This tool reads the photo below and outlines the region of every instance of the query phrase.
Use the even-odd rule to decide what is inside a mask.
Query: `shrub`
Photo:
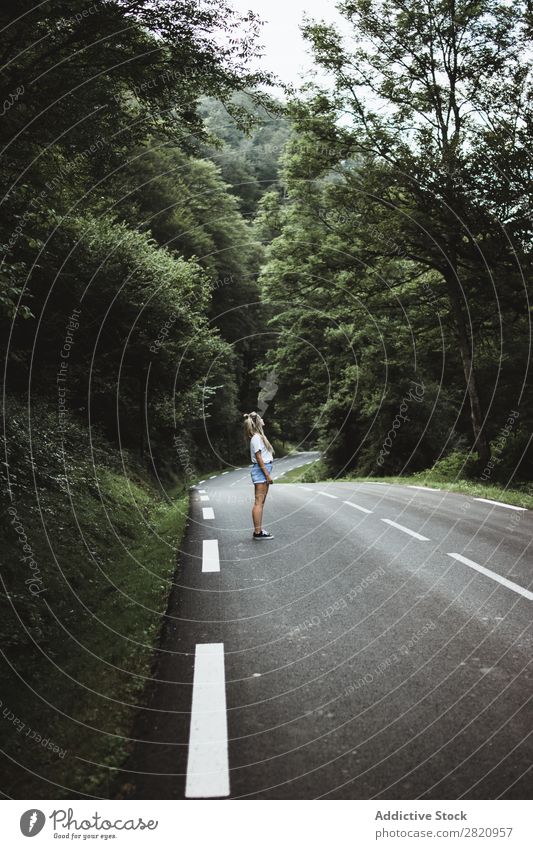
[[[445,481],[453,481],[467,478],[475,478],[478,473],[478,458],[477,453],[469,452],[465,450],[455,450],[447,456],[440,459],[435,463],[429,471],[423,474]]]

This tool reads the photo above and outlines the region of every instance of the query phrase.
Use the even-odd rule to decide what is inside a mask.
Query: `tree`
[[[234,118],[234,129],[249,124],[248,112],[270,97],[257,84],[268,81],[270,75],[248,71],[260,22],[252,12],[243,17],[215,0],[145,0],[86,3],[60,1],[54,4],[4,3],[0,17],[4,35],[1,79],[5,95],[0,132],[0,172],[5,187],[0,224],[2,295],[0,299],[0,324],[9,343],[6,388],[24,398],[29,386],[56,406],[54,376],[69,311],[83,298],[86,318],[76,335],[77,367],[72,360],[69,384],[69,406],[84,419],[90,389],[91,423],[101,427],[109,439],[146,452],[148,423],[152,450],[172,460],[174,451],[168,448],[173,428],[195,431],[193,442],[204,439],[199,423],[213,413],[233,423],[238,413],[238,385],[247,368],[221,337],[251,336],[253,310],[241,321],[239,305],[259,300],[256,281],[260,252],[251,242],[251,233],[213,163],[200,155],[212,141],[197,107],[201,98],[215,97]],[[234,103],[233,94],[243,88],[251,92],[242,103]]]
[[[407,259],[438,272],[444,282],[468,394],[474,440],[482,464],[487,463],[490,453],[487,418],[476,373],[477,348],[473,323],[468,313],[470,297],[482,311],[484,297],[478,295],[489,288],[491,270],[483,267],[495,259],[501,267],[514,267],[514,286],[518,277],[518,263],[531,243],[531,232],[524,219],[524,209],[530,207],[530,189],[526,187],[532,155],[526,129],[531,124],[529,67],[522,49],[526,39],[524,3],[510,4],[488,0],[482,3],[414,0],[392,1],[355,0],[338,6],[352,26],[356,48],[349,52],[335,28],[311,22],[304,28],[320,65],[333,75],[335,94],[317,93],[313,100],[295,105],[296,126],[312,140],[310,148],[316,152],[306,164],[308,177],[338,167],[352,198],[361,193],[367,200],[352,219],[362,240],[370,229],[401,245]],[[511,168],[506,168],[506,152],[512,150]],[[347,160],[356,161],[359,167],[343,167]]]
[[[108,192],[113,173],[150,134],[171,139],[185,149],[194,149],[205,132],[197,107],[200,96],[215,95],[231,109],[233,91],[246,87],[256,92],[257,101],[269,99],[256,88],[270,77],[247,70],[250,57],[254,54],[259,22],[253,12],[242,18],[219,0],[161,0],[155,3],[144,0],[110,0],[89,5],[82,0],[59,0],[53,3],[5,2],[0,13],[0,25],[3,35],[0,80],[4,112],[0,126],[0,176],[6,192],[1,202],[0,235],[3,257],[1,272],[4,291],[0,304],[6,315],[12,314],[24,283],[25,265],[18,259],[35,217],[34,203],[59,213],[76,198],[92,195],[91,203],[98,206]]]

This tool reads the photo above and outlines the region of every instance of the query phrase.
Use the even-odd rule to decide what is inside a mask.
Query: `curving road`
[[[393,485],[336,483],[273,485],[267,501],[264,525],[276,535],[272,542],[251,540],[250,512],[252,489],[247,468],[218,475],[195,487],[186,538],[167,615],[167,622],[148,708],[142,711],[136,733],[138,741],[128,767],[119,777],[119,794],[135,798],[386,799],[530,798],[532,789],[532,562],[533,512],[448,492]],[[309,452],[277,461],[275,474],[317,458]]]

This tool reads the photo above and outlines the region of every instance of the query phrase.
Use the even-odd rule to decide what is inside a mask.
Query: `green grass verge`
[[[13,574],[8,603],[4,597],[1,640],[6,662],[0,673],[0,733],[5,754],[0,785],[5,793],[15,798],[68,798],[80,793],[106,797],[115,768],[123,762],[132,747],[128,740],[151,666],[176,568],[176,553],[183,537],[189,506],[189,483],[176,485],[166,500],[140,471],[122,472],[104,465],[95,468],[98,486],[83,486],[68,494],[57,487],[39,492],[40,512],[22,502],[15,502],[18,516],[42,574],[46,591],[35,600]],[[22,571],[20,541],[9,528],[3,542],[3,559]]]
[[[317,461],[310,466],[306,466],[302,469],[293,469],[278,479],[275,483],[309,483],[338,481],[347,482],[384,482],[401,485],[409,485],[426,486],[488,499],[496,501],[500,501],[533,510],[533,484],[524,484],[522,489],[505,489],[501,487],[470,480],[457,480],[451,481],[432,476],[430,472],[413,474],[409,476],[383,477],[342,477],[334,478],[328,477],[321,461]]]

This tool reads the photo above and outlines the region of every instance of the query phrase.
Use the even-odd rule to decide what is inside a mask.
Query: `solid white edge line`
[[[418,490],[436,492],[441,492],[442,490],[440,489],[423,486],[412,485],[408,485],[408,488],[413,488]]]
[[[411,536],[421,541],[428,541],[430,539],[410,529],[391,520],[387,519],[382,519],[382,521]]]
[[[320,494],[327,497],[335,499],[339,498],[338,497],[334,495],[332,495],[323,491],[318,491],[318,494]]]
[[[362,512],[367,514],[371,514],[373,511],[356,504],[350,501],[343,501],[343,503],[352,507]]]
[[[528,509],[519,506],[508,504],[479,497],[476,497],[474,500],[506,508],[511,509],[522,511],[526,511]]]
[[[218,540],[203,540],[202,549],[202,572],[207,573],[220,572],[220,564]]]
[[[191,713],[185,798],[217,798],[230,796],[226,692],[223,643],[196,644]]]
[[[210,520],[215,518],[214,512],[213,508],[209,507],[207,507],[202,508],[203,515],[203,519],[206,520]]]
[[[533,592],[530,591],[524,588],[496,573],[457,553],[448,553],[449,556],[470,567],[521,595],[529,600],[533,600]]]

